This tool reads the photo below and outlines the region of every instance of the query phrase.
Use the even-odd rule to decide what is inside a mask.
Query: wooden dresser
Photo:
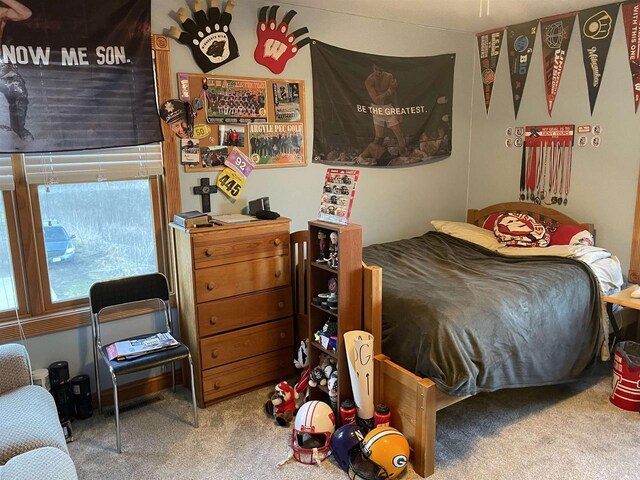
[[[178,282],[178,304],[181,340],[189,347],[193,358],[197,400],[200,408],[236,393],[270,382],[276,383],[293,375],[293,341],[292,294],[290,282],[289,219],[280,218],[275,220],[185,230],[172,224],[176,249]]]

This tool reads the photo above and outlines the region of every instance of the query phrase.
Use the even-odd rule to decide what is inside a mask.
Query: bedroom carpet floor
[[[536,479],[640,479],[640,414],[619,409],[608,402],[611,380],[609,376],[598,377],[567,385],[503,391],[490,394],[481,394],[450,407],[438,414],[436,470],[433,480],[468,479]],[[69,448],[81,480],[179,479],[254,480],[260,479],[307,480],[346,479],[346,475],[330,460],[319,466],[309,466],[291,462],[279,468],[275,465],[286,457],[290,430],[275,426],[262,412],[262,405],[269,391],[265,388],[200,410],[200,429],[191,427],[192,416],[186,390],[161,392],[161,400],[121,414],[123,454],[115,453],[114,418],[96,414],[89,420],[74,422],[74,441]],[[408,480],[420,478],[410,469],[399,478]]]

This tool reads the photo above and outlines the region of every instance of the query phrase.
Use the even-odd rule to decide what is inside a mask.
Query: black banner
[[[620,4],[611,4],[580,11],[578,14],[582,44],[583,57],[587,80],[591,114],[593,112],[601,84],[607,57],[613,34]]]
[[[477,38],[481,73],[486,110],[488,115],[495,78],[500,51],[504,35],[504,28],[487,32],[478,33]]]
[[[455,55],[449,54],[430,57],[390,57],[350,51],[313,40],[311,45],[314,109],[314,143],[313,162],[337,165],[401,166],[418,164],[449,156],[451,152],[453,80]]]
[[[537,30],[538,20],[507,27],[507,38],[511,83],[515,115],[516,119],[518,113],[520,104],[528,73],[534,45]]]
[[[0,6],[7,12],[0,20],[0,108],[0,153],[65,151],[145,144],[162,140],[155,99],[150,36],[150,0],[112,0],[101,2],[81,0],[52,1],[48,0],[0,0]]]

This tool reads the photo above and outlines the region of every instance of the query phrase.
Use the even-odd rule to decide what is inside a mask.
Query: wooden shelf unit
[[[360,225],[352,224],[346,226],[320,221],[309,221],[309,232],[308,257],[310,266],[308,270],[308,303],[311,307],[309,311],[309,364],[311,369],[318,365],[320,353],[327,353],[337,359],[338,377],[338,391],[337,406],[345,399],[352,399],[352,390],[343,338],[344,332],[362,329],[362,262],[361,258],[362,244],[362,231]],[[338,269],[331,268],[325,263],[317,263],[320,252],[318,237],[319,230],[326,234],[327,255],[330,242],[329,234],[335,232],[338,236]],[[338,325],[336,352],[329,352],[314,340],[314,333],[322,328],[329,317],[336,318]],[[317,294],[329,291],[328,283],[331,278],[336,278],[338,283],[338,312],[332,312],[327,308],[312,304],[312,300]],[[319,386],[310,389],[310,399],[315,400],[328,400],[328,390]],[[339,414],[335,420],[339,423]]]

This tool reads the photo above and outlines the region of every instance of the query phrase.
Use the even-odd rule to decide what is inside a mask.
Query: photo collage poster
[[[249,158],[257,168],[263,167],[306,166],[305,153],[304,99],[304,82],[300,80],[218,76],[198,74],[178,73],[178,82],[180,99],[191,104],[194,115],[194,138],[183,142],[181,159],[186,171],[222,169],[232,148],[236,148]],[[193,150],[197,140],[199,157],[194,161]],[[189,149],[188,156],[186,150],[188,145]]]

